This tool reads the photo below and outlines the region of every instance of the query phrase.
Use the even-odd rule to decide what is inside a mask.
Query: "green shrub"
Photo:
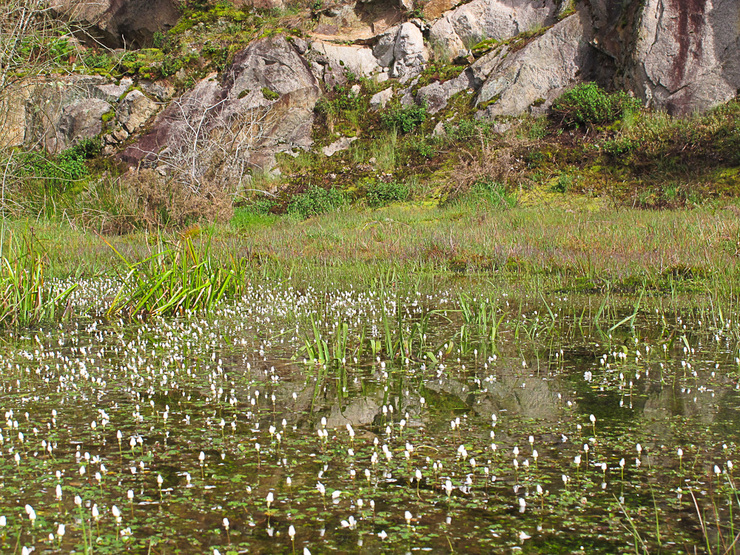
[[[392,181],[387,183],[380,181],[374,181],[366,186],[366,201],[368,206],[372,208],[376,208],[384,206],[394,202],[407,200],[410,193],[409,189],[404,183]]]
[[[31,151],[15,153],[11,159],[1,161],[13,179],[14,196],[17,208],[32,214],[52,216],[60,209],[76,208],[75,198],[89,184],[91,172],[85,161],[97,155],[101,149],[100,139],[87,139],[54,157],[44,153]]]
[[[287,213],[302,216],[300,217],[306,218],[335,210],[345,204],[346,200],[344,193],[336,189],[323,189],[316,186],[310,186],[305,192],[298,195],[291,201],[287,208]]]
[[[363,97],[353,92],[350,87],[340,86],[335,86],[328,96],[320,98],[316,105],[315,109],[319,114],[336,117],[343,115],[347,112],[366,109],[363,103]]]
[[[36,152],[26,152],[21,155],[20,175],[24,177],[42,182],[46,190],[55,189],[59,191],[65,191],[71,183],[79,181],[88,176],[90,173],[85,161],[98,155],[103,147],[99,138],[83,140],[55,157],[48,157]]]
[[[622,91],[611,93],[607,93],[596,84],[591,82],[579,85],[561,95],[551,106],[551,116],[567,127],[575,127],[591,125],[604,125],[612,123],[622,118],[628,113],[639,110],[640,102]]]
[[[573,187],[575,181],[573,176],[569,174],[565,173],[561,173],[553,184],[551,188],[552,192],[565,193]]]
[[[456,123],[445,123],[444,126],[446,139],[456,141],[468,141],[472,139],[476,139],[482,136],[486,136],[490,133],[492,126],[491,122],[471,118],[469,119],[462,119]]]
[[[173,75],[179,71],[183,66],[183,62],[180,58],[172,56],[167,56],[162,62],[160,69],[160,73],[162,77],[167,77]]]
[[[602,145],[603,151],[615,158],[620,158],[632,153],[640,146],[641,142],[639,139],[626,136],[618,136],[616,138],[604,141]]]
[[[389,129],[394,129],[404,134],[411,132],[426,121],[427,117],[427,106],[425,102],[419,105],[403,106],[399,104],[391,105],[387,110],[381,114],[381,121],[384,126]]]
[[[64,62],[68,61],[75,51],[73,44],[68,41],[65,37],[59,37],[49,45],[49,53],[52,58],[57,61]]]
[[[102,151],[102,140],[98,137],[93,137],[91,138],[83,139],[68,149],[62,152],[59,156],[59,158],[92,159],[99,155]]]

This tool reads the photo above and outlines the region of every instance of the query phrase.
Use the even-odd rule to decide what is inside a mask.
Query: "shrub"
[[[397,104],[393,105],[385,112],[381,114],[381,121],[384,126],[389,129],[394,129],[404,134],[408,133],[425,122],[428,114],[426,102],[419,105],[403,106]]]
[[[567,173],[561,173],[551,187],[552,192],[564,193],[570,190],[573,186],[575,182],[574,177]]]
[[[469,119],[462,119],[456,123],[444,123],[445,136],[448,140],[457,141],[468,141],[472,139],[478,139],[490,135],[492,124],[488,121],[471,118]]]
[[[406,200],[409,196],[409,190],[405,183],[392,181],[388,183],[380,181],[373,181],[366,188],[366,197],[367,205],[372,208],[376,208],[387,205],[393,202]]]
[[[342,192],[336,189],[323,189],[316,186],[310,186],[305,192],[295,196],[288,206],[287,211],[290,214],[294,214],[306,218],[335,210],[344,205],[346,201],[345,196]]]
[[[233,215],[231,195],[220,187],[205,183],[196,191],[186,184],[162,176],[154,170],[144,169],[114,179],[100,179],[92,183],[76,198],[74,219],[86,227],[95,229],[104,234],[125,234],[137,229],[182,228],[201,222],[222,222],[230,220]]]
[[[28,180],[33,180],[42,184],[44,190],[61,192],[67,190],[72,183],[77,182],[89,176],[90,172],[84,161],[98,155],[102,149],[102,142],[97,138],[85,139],[54,157],[49,157],[36,152],[25,152],[18,157],[20,163],[19,176]]]
[[[83,139],[68,149],[62,152],[59,156],[60,160],[62,158],[91,159],[99,155],[102,151],[102,140],[98,137],[93,137],[91,138]]]
[[[604,125],[612,123],[623,117],[628,113],[639,110],[640,102],[622,91],[611,93],[607,93],[596,84],[591,82],[580,85],[561,95],[551,106],[551,115],[562,124],[567,127],[575,127],[591,125]]]
[[[91,69],[109,69],[114,65],[114,61],[107,53],[94,50],[90,50],[84,55],[83,62],[85,66]]]

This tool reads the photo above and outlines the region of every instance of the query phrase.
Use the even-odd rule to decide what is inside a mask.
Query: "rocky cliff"
[[[405,105],[424,102],[431,114],[444,110],[455,95],[470,95],[478,117],[490,119],[532,113],[545,113],[557,95],[583,81],[596,81],[605,87],[628,90],[648,107],[679,115],[702,111],[733,98],[740,87],[740,3],[733,0],[476,0],[457,6],[455,1],[433,1],[420,8],[407,1],[372,0],[327,6],[314,13],[316,22],[298,34],[279,29],[236,50],[227,44],[221,70],[196,80],[184,78],[183,69],[166,79],[146,79],[136,75],[114,81],[98,76],[36,77],[16,86],[8,99],[9,107],[3,135],[5,144],[38,143],[55,153],[86,137],[102,135],[108,150],[133,166],[150,165],[166,172],[176,168],[197,181],[217,167],[229,179],[251,168],[271,169],[277,153],[311,149],[316,102],[329,90],[363,77],[385,88],[374,96],[370,104],[379,109],[393,99]],[[178,23],[179,12],[169,0],[142,3],[137,0],[115,0],[92,4],[73,0],[53,0],[59,15],[84,22],[87,33],[112,47],[143,48]],[[212,148],[215,136],[228,147]],[[180,92],[171,84],[178,77]]]

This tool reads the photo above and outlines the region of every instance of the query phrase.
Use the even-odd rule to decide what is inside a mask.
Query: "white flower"
[[[32,526],[35,522],[36,518],[36,514],[33,508],[28,504],[25,505],[25,510],[32,524]]]

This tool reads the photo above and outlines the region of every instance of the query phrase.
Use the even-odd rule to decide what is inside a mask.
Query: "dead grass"
[[[83,226],[107,235],[121,235],[139,229],[153,230],[168,227],[177,229],[201,222],[227,222],[233,215],[232,200],[227,191],[213,185],[203,184],[197,191],[177,180],[162,176],[154,170],[140,170],[113,180],[101,180],[81,194],[79,205],[79,212],[72,217]]]

